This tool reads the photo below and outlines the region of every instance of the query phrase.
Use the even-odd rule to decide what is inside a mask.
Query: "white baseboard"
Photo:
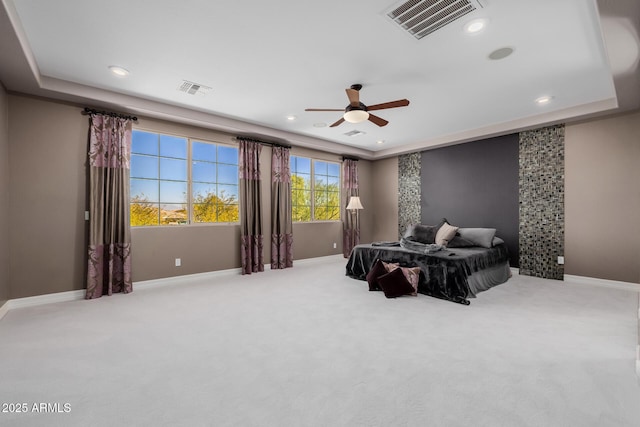
[[[36,306],[41,305],[59,302],[65,302],[85,299],[86,290],[78,290],[7,300],[0,308],[0,320],[12,309]],[[184,275],[134,282],[133,285],[134,291],[142,291],[155,288],[211,279],[216,277],[241,274],[241,268],[230,269]],[[332,260],[344,259],[342,254],[297,260],[294,260],[294,265],[302,265],[315,264]],[[270,269],[270,264],[265,264],[265,270]]]
[[[640,284],[638,283],[627,282],[610,280],[580,276],[568,275],[564,274],[564,281],[572,283],[579,284],[597,286],[613,288],[633,291],[640,292]]]
[[[515,276],[520,274],[520,271],[518,267],[510,267],[511,272],[512,276]]]
[[[1,306],[0,307],[0,320],[8,313],[9,309],[9,301],[5,301],[5,303]]]
[[[187,282],[200,281],[222,276],[237,275],[241,273],[241,269],[233,269],[220,270],[209,272],[189,274],[149,280],[133,282],[133,287],[134,291],[143,290],[164,286],[169,286]]]
[[[48,294],[29,297],[20,298],[9,300],[0,308],[0,320],[9,311],[13,309],[36,306],[53,303],[80,300],[84,299],[87,290],[73,290],[75,291],[70,291]]]

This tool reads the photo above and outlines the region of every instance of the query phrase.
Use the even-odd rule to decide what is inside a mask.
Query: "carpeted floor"
[[[12,310],[0,322],[0,404],[27,404],[27,413],[0,412],[1,426],[524,426],[640,426],[640,387],[635,372],[637,294],[631,292],[516,276],[507,283],[483,293],[467,307],[423,296],[387,300],[382,293],[368,292],[366,283],[344,277],[344,259],[332,257],[297,265],[292,269],[242,276],[230,275],[151,289],[89,301],[76,301]],[[50,404],[45,412],[34,412],[34,404]]]

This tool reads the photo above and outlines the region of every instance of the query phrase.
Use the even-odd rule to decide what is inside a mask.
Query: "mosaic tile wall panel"
[[[520,273],[537,277],[563,280],[564,266],[557,263],[557,257],[564,254],[564,124],[520,133],[519,142],[519,239]]]
[[[409,225],[420,223],[421,219],[421,152],[399,155],[398,162],[398,239],[402,236]]]

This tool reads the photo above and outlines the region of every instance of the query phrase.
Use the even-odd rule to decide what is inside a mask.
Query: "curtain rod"
[[[85,107],[81,114],[85,115],[96,114],[106,115],[107,116],[121,118],[125,119],[129,119],[137,122],[138,118],[135,116],[126,115],[113,112],[104,111],[92,109]]]
[[[359,158],[355,157],[347,156],[343,155],[342,158],[344,160],[348,160],[359,161]]]
[[[264,145],[275,147],[291,148],[291,146],[290,145],[280,144],[281,143],[268,142],[248,137],[236,136],[238,137],[235,137],[236,141],[237,141],[241,139],[252,142],[257,143]]]

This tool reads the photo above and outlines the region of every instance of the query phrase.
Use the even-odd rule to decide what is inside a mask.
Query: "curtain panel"
[[[242,275],[264,271],[263,250],[262,214],[261,208],[262,204],[260,166],[260,153],[263,146],[258,143],[239,138],[239,171],[240,187],[241,261]]]
[[[126,293],[132,292],[131,264],[131,242],[129,212],[131,134],[132,130],[131,120],[98,114],[92,114],[90,121],[89,150],[88,156],[89,172],[89,230],[87,285],[86,300],[121,292]]]
[[[281,269],[288,268],[293,266],[293,250],[292,217],[291,177],[290,168],[290,149],[285,147],[274,146],[272,150],[272,189],[271,212],[271,227],[272,232],[271,241],[271,269]]]
[[[360,214],[358,209],[351,212],[345,210],[345,214],[343,224],[343,254],[345,258],[348,258],[354,246],[358,245],[360,240]],[[351,196],[359,196],[358,187],[358,181],[357,160],[345,159],[343,162],[343,187],[345,195],[345,209],[349,202]]]

